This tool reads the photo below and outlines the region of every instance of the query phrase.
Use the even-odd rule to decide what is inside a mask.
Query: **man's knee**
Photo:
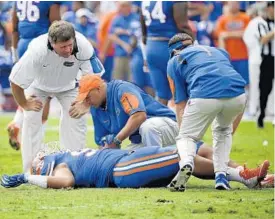
[[[159,144],[161,144],[161,133],[155,126],[148,122],[143,123],[139,129],[139,132],[141,136],[142,140],[142,142],[144,145],[145,146],[162,146],[160,145]],[[158,145],[152,145],[154,144],[158,144]]]
[[[233,126],[228,126],[230,127],[217,127],[214,129],[213,130],[213,136],[217,137],[222,136],[227,136],[232,135],[233,128],[231,127]]]

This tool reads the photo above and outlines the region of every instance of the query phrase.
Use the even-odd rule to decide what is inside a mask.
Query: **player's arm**
[[[219,38],[223,38],[223,40],[230,38],[242,38],[244,33],[244,31],[224,31],[223,33],[222,31],[219,37]]]
[[[57,20],[61,20],[60,11],[60,5],[58,4],[54,4],[50,7],[49,14],[49,19],[50,23],[51,23]]]
[[[140,94],[135,88],[136,87],[130,88],[126,87],[126,85],[124,85],[120,87],[119,96],[119,100],[122,107],[125,113],[129,115],[129,117],[126,124],[121,131],[117,134],[117,138],[121,141],[125,140],[128,137],[137,130],[140,126],[147,118],[147,116],[145,106],[142,98]]]
[[[17,47],[19,39],[18,24],[18,19],[16,11],[16,6],[14,5],[12,12],[12,40],[11,44],[12,58],[13,63],[15,63],[17,62],[19,58],[18,59]]]
[[[31,44],[30,44],[29,48],[20,59],[14,66],[9,77],[10,82],[13,95],[15,99],[19,106],[20,106],[25,110],[27,110],[40,111],[42,107],[42,102],[37,99],[33,96],[26,98],[25,94],[24,93],[24,89],[27,89],[31,84],[34,81],[35,75],[38,70],[39,73],[39,70],[36,65],[36,59],[38,59],[37,54],[32,51]]]
[[[102,140],[103,137],[109,134],[110,134],[103,126],[99,120],[100,118],[97,116],[96,111],[94,108],[91,111],[92,116],[93,120],[94,128],[94,136],[96,144],[100,147],[104,146],[104,142]]]
[[[72,173],[68,167],[65,163],[61,163],[63,164],[60,164],[56,167],[55,168],[53,172],[53,176],[47,176],[47,188],[52,188],[56,189],[73,187],[75,183],[75,181],[74,177]]]
[[[127,138],[139,128],[142,123],[146,120],[147,116],[148,115],[144,112],[142,110],[131,115],[128,120],[126,124],[120,132],[116,136],[121,142]]]
[[[193,39],[195,38],[194,34],[191,29],[188,23],[188,3],[186,2],[177,2],[173,4],[173,14],[175,22],[179,31],[185,33],[186,33],[193,37]]]
[[[93,47],[86,37],[83,35],[79,33],[77,33],[78,37],[78,41],[77,42],[80,52],[76,54],[77,59],[80,61],[80,70],[85,73],[88,74],[97,74],[101,76],[104,74],[105,70],[101,62],[96,55]]]
[[[137,90],[136,91],[134,87],[129,87],[125,85],[121,85],[120,88],[118,97],[122,108],[127,115],[129,115],[129,117],[125,125],[116,136],[114,135],[108,135],[106,139],[106,144],[108,144],[104,146],[111,147],[119,147],[122,141],[129,137],[131,134],[135,132],[146,119],[147,117],[146,111],[143,100]]]
[[[176,112],[176,116],[179,127],[181,127],[182,119],[186,105],[187,102],[185,101],[181,101],[183,102],[180,102],[176,104],[175,103]]]
[[[24,174],[19,174],[10,176],[6,175],[2,176],[1,180],[1,185],[6,188],[13,188],[19,186],[23,184],[29,184],[38,186],[42,188],[52,188],[57,189],[73,187],[75,183],[73,174],[72,173],[64,162],[63,164],[60,164],[55,168],[53,172],[53,176],[32,175],[28,173]]]
[[[116,33],[111,33],[109,37],[111,41],[112,42],[120,46],[129,54],[133,53],[132,52],[132,48],[133,49],[130,44],[127,43],[120,39]]]
[[[139,9],[140,19],[142,34],[142,41],[144,45],[146,45],[147,35],[147,30],[144,17],[142,13],[142,11],[143,10]]]
[[[274,34],[275,32],[273,31],[270,32],[266,34],[267,35],[262,36],[260,40],[261,44],[266,44],[270,42],[270,41],[274,39]]]
[[[125,42],[119,38],[119,35],[123,33],[124,34],[126,34],[127,30],[123,29],[117,24],[117,20],[115,18],[111,26],[110,31],[109,39],[114,43],[120,46],[129,54],[130,54],[132,53],[132,49],[131,45]]]
[[[168,63],[167,69],[168,79],[169,84],[175,103],[177,121],[180,128],[182,120],[182,119],[188,98],[188,97],[184,80],[177,71],[177,64],[179,64],[175,56],[174,58],[170,59]]]

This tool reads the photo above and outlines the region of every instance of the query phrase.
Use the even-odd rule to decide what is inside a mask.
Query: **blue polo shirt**
[[[121,34],[117,36],[123,41],[129,44],[130,44],[132,32],[132,22],[134,22],[138,19],[137,17],[138,15],[134,13],[132,13],[127,16],[119,15],[114,19],[111,26],[110,33],[112,33],[113,34],[117,28],[120,28],[128,31],[130,33],[128,34]],[[115,56],[121,57],[125,57],[129,55],[127,53],[120,45],[116,44],[115,44]]]
[[[169,60],[167,70],[171,88],[176,103],[187,100],[190,98],[200,98],[211,99],[230,98],[238,96],[245,92],[245,83],[240,74],[236,72],[230,62],[228,53],[222,49],[218,49],[213,47],[196,45],[197,46],[189,46],[181,51],[180,53]]]
[[[109,134],[118,134],[126,124],[130,116],[137,112],[146,112],[147,118],[156,117],[168,117],[176,121],[176,118],[174,112],[164,105],[155,100],[153,97],[146,93],[144,91],[134,84],[129,82],[118,80],[113,80],[107,84],[107,100],[105,109],[101,108],[91,108],[91,114],[92,114],[95,131],[95,141],[98,145],[102,145],[101,138]]]

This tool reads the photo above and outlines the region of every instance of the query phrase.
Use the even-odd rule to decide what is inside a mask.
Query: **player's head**
[[[130,1],[118,1],[117,4],[118,12],[123,15],[126,16],[127,16],[131,13],[132,5]]]
[[[169,40],[168,46],[171,59],[175,54],[177,51],[181,51],[183,49],[188,46],[193,45],[193,38],[189,35],[185,33],[179,33],[175,35]]]
[[[49,38],[49,42],[56,53],[61,56],[65,58],[67,58],[72,54],[75,42],[75,31],[73,26],[71,23],[64,21],[56,21],[51,24],[51,25],[49,29],[48,38]]]
[[[227,3],[229,12],[235,14],[239,12],[240,10],[240,3],[237,1],[228,1]]]
[[[88,75],[83,76],[80,81],[79,94],[78,93],[77,101],[84,101],[91,106],[97,108],[101,106],[104,102],[106,99],[106,85],[104,81],[100,76],[88,74]]]
[[[59,142],[57,141],[54,141],[43,144],[42,145],[40,151],[39,150],[32,162],[31,167],[31,174],[34,175],[40,175],[44,164],[44,159],[49,155],[61,152],[64,152],[64,149],[61,147]]]
[[[31,174],[34,175],[40,175],[42,169],[44,164],[44,158],[46,155],[47,154],[43,151],[39,151],[41,152],[38,152],[32,163],[31,168]]]
[[[87,25],[88,22],[94,21],[94,16],[92,12],[90,12],[90,10],[86,8],[82,8],[78,10],[77,10],[76,14],[77,22],[84,26]]]

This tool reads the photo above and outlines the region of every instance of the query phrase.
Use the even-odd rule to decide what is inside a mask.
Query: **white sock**
[[[233,168],[229,167],[227,171],[227,175],[228,173],[227,177],[229,181],[243,182],[243,178],[241,177],[239,173],[241,172],[239,171],[241,171],[239,167],[235,168]]]
[[[42,188],[47,188],[47,176],[37,175],[33,175],[25,174],[25,178],[27,179],[28,183],[34,185],[38,186]]]
[[[21,108],[18,108],[14,117],[13,122],[15,123],[16,127],[18,127],[20,129],[22,128],[23,120],[24,116],[23,111]]]
[[[180,170],[184,165],[189,164],[190,164],[194,170],[194,158],[196,155],[196,147],[197,149],[196,143],[192,140],[185,138],[178,140],[176,143],[178,151],[179,154],[181,159],[180,160],[179,164],[180,166]]]

